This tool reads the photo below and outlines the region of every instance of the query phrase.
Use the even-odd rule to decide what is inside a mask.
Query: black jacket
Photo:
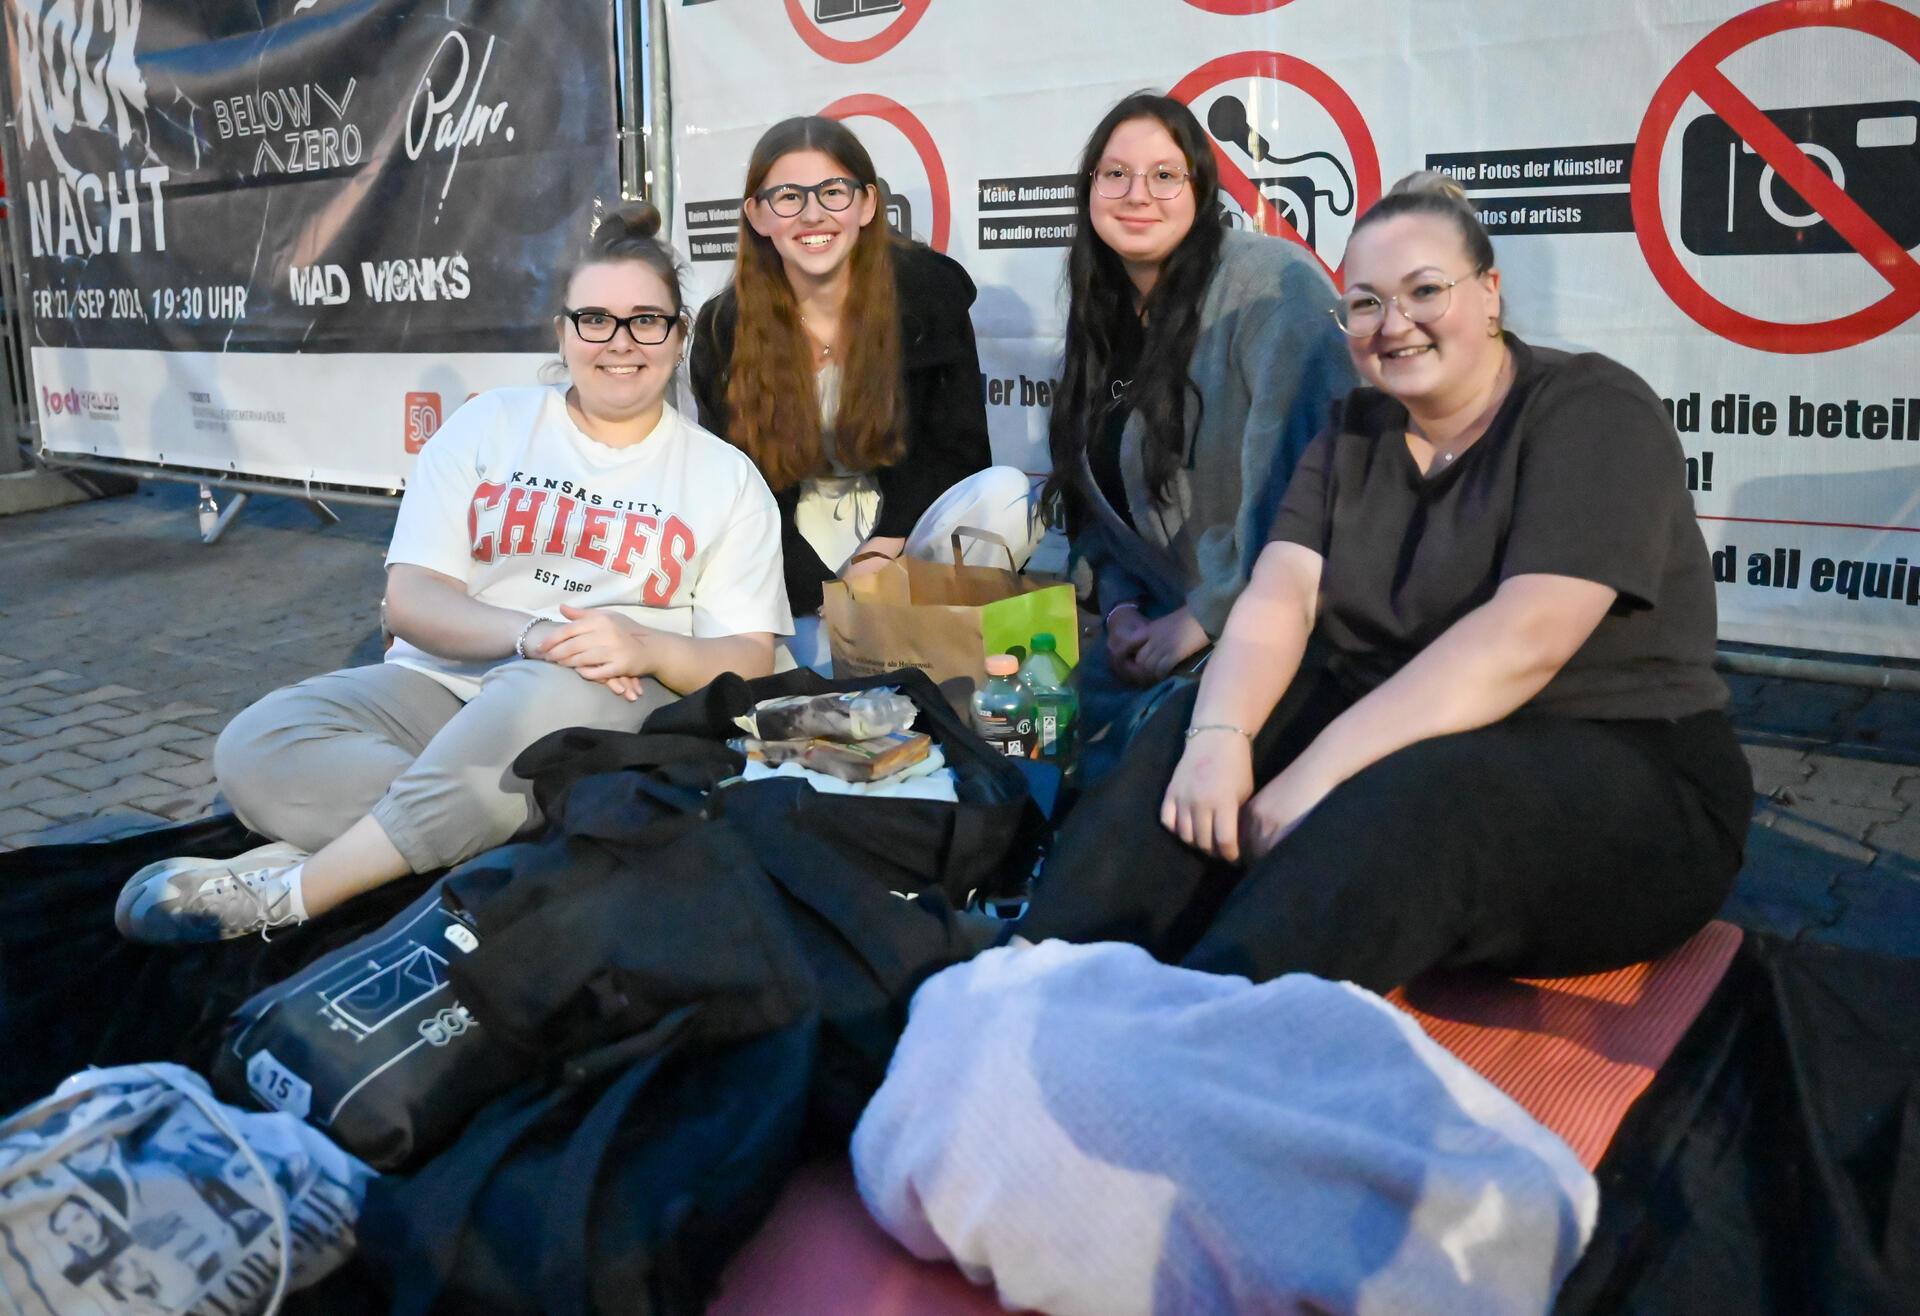
[[[874,535],[906,538],[930,505],[951,486],[991,464],[990,449],[976,346],[968,311],[977,291],[958,262],[918,244],[897,244],[893,250],[901,315],[906,446],[899,462],[874,472],[882,500]],[[702,426],[726,438],[730,419],[726,396],[737,316],[734,291],[729,287],[708,301],[699,312],[688,366]],[[822,586],[836,575],[795,529],[794,514],[800,491],[798,485],[774,492],[782,517],[782,542],[789,602],[796,616],[821,608]]]

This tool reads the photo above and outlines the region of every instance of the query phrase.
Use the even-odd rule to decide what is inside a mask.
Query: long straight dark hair
[[[1188,408],[1204,405],[1187,371],[1198,338],[1202,298],[1218,264],[1223,238],[1218,213],[1218,168],[1208,135],[1184,102],[1144,90],[1125,97],[1106,114],[1085,143],[1076,178],[1077,231],[1067,262],[1068,311],[1063,375],[1050,417],[1052,471],[1045,496],[1056,514],[1083,495],[1077,477],[1083,453],[1115,403],[1111,390],[1113,365],[1120,346],[1131,336],[1141,343],[1127,398],[1145,425],[1145,470],[1153,500],[1165,502],[1186,450]],[[1168,131],[1183,154],[1195,208],[1192,228],[1163,264],[1151,293],[1141,302],[1119,256],[1094,232],[1090,216],[1093,175],[1116,128],[1134,119],[1154,119]]]

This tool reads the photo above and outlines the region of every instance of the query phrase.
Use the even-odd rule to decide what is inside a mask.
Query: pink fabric
[[[727,1269],[720,1294],[707,1316],[1005,1316],[990,1287],[975,1287],[950,1264],[918,1261],[874,1224],[859,1198],[848,1162],[813,1165],[797,1173],[764,1226]]]

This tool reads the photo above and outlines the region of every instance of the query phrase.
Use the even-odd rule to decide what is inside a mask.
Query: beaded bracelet
[[[527,659],[528,655],[525,650],[525,642],[532,629],[544,618],[537,616],[530,616],[520,629],[515,638],[513,649],[516,658]]]

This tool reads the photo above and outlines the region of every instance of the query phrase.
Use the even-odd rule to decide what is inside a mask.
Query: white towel
[[[952,1260],[977,1283],[993,1282],[1004,1305],[1072,1316],[1273,1312],[1518,1314],[1544,1312],[1590,1237],[1599,1201],[1595,1182],[1561,1140],[1374,994],[1300,974],[1261,984],[1165,966],[1131,945],[1015,944],[938,973],[919,989],[887,1079],[862,1117],[852,1147],[862,1198],[885,1229],[919,1257]]]

